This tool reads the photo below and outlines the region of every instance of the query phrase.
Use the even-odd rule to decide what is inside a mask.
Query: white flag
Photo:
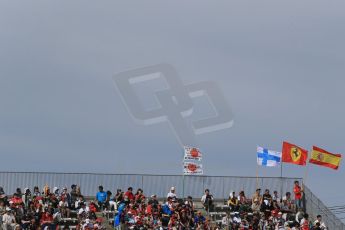
[[[196,160],[201,161],[202,159],[202,154],[198,148],[190,147],[184,147],[184,160]]]
[[[184,162],[184,174],[187,175],[203,175],[203,173],[202,164],[200,164],[189,162]]]

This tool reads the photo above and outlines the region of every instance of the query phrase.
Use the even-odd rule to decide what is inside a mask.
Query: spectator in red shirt
[[[44,212],[43,212],[41,217],[40,222],[42,229],[43,229],[48,226],[49,227],[52,229],[56,229],[55,228],[54,220],[52,214],[48,211],[47,207]]]
[[[303,194],[303,190],[300,186],[298,181],[295,181],[294,183],[294,187],[293,191],[295,195],[295,201],[297,209],[302,208],[304,208],[301,206],[303,206],[302,202]]]
[[[126,193],[125,192],[125,196],[130,200],[128,201],[131,201],[135,199],[133,192],[133,188],[131,187],[129,187]]]
[[[15,193],[14,194],[10,201],[11,201],[13,207],[16,208],[20,208],[24,206],[23,200],[22,199],[21,194]]]
[[[141,202],[145,201],[145,195],[143,194],[143,190],[140,188],[139,188],[136,193],[135,196],[135,201],[138,203],[143,203]]]

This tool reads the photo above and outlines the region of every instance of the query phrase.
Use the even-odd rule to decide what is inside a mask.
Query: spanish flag
[[[333,154],[326,151],[322,149],[315,146],[313,146],[313,150],[311,154],[311,159],[310,157],[309,163],[331,168],[337,170],[340,164],[341,160],[341,154]]]
[[[287,142],[283,142],[282,157],[282,162],[290,163],[305,166],[306,164],[306,163],[308,155],[308,151],[304,149],[293,144],[291,144]]]

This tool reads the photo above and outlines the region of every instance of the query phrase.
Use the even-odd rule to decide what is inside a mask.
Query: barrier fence
[[[181,197],[189,195],[196,198],[202,197],[205,188],[209,188],[214,197],[219,199],[228,198],[230,190],[237,193],[242,190],[250,197],[258,186],[263,189],[269,188],[272,193],[275,189],[279,193],[288,191],[292,192],[293,184],[294,180],[300,180],[299,178],[255,177],[214,176],[193,176],[171,175],[149,175],[127,174],[106,174],[84,173],[63,173],[17,172],[0,172],[0,186],[4,187],[9,194],[15,192],[16,188],[23,188],[28,187],[32,189],[35,185],[42,189],[46,185],[60,188],[65,187],[69,188],[73,184],[79,185],[83,195],[90,196],[94,196],[98,190],[98,185],[103,185],[104,189],[114,192],[118,187],[125,191],[130,186],[135,189],[142,188],[146,195],[155,194],[159,197],[165,197],[171,187],[175,186],[177,195]]]
[[[330,230],[334,229],[335,230],[345,230],[345,224],[333,213],[326,207],[322,201],[313,194],[309,188],[305,186],[304,189],[305,197],[306,209],[308,214],[315,220],[316,216],[320,214],[322,216],[323,220],[328,228]]]
[[[159,197],[165,197],[173,185],[176,189],[176,193],[180,197],[192,196],[195,199],[200,199],[203,194],[205,189],[208,188],[213,196],[217,199],[228,199],[230,191],[234,191],[238,194],[239,191],[244,191],[247,196],[251,197],[257,188],[268,189],[272,192],[276,190],[281,196],[288,192],[292,193],[294,180],[301,181],[301,178],[259,177],[213,176],[193,176],[171,175],[112,174],[80,173],[26,172],[0,172],[0,186],[3,187],[6,193],[12,195],[16,190],[16,188],[28,188],[33,189],[34,185],[42,189],[46,185],[59,188],[66,187],[69,189],[72,184],[80,185],[83,196],[95,196],[99,185],[103,185],[104,189],[114,192],[119,188],[126,191],[129,186],[133,187],[134,191],[139,188],[143,188],[145,195],[150,195],[155,194]],[[328,225],[330,230],[345,230],[344,223],[332,213],[327,208],[306,186],[305,188],[306,207],[308,213],[314,218],[319,214],[323,215],[323,219]]]

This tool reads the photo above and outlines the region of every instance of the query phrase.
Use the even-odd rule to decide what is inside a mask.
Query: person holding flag
[[[299,181],[295,181],[294,183],[294,187],[293,191],[295,196],[295,202],[297,210],[301,209],[303,208],[303,204],[302,200],[303,196],[303,190],[299,184]]]
[[[283,142],[282,157],[282,162],[284,162],[298,165],[302,166],[306,166],[308,155],[308,151],[296,145],[287,142]],[[293,190],[295,197],[295,201],[296,209],[298,210],[303,209],[303,188],[300,186],[299,181],[295,181]]]

